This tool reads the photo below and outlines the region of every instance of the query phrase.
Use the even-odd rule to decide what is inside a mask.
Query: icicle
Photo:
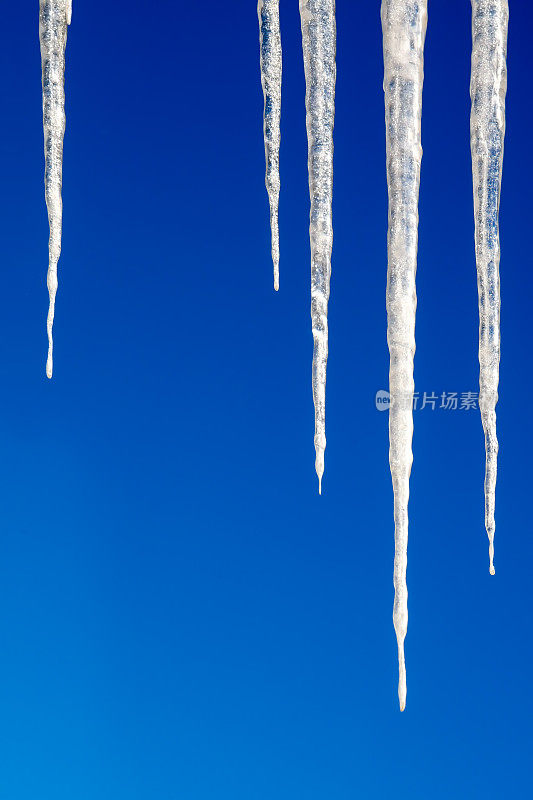
[[[261,80],[264,96],[264,133],[266,168],[266,176],[265,181],[270,204],[271,244],[274,273],[274,288],[277,292],[279,288],[279,232],[278,211],[280,187],[279,161],[282,75],[282,55],[279,10],[279,0],[258,0],[258,12],[260,32],[260,48]]]
[[[472,21],[471,122],[471,142],[475,227],[475,240],[480,321],[479,334],[480,388],[479,402],[485,438],[486,458],[485,485],[485,524],[489,542],[490,573],[494,574],[495,493],[498,449],[495,408],[498,398],[500,348],[499,209],[505,127],[505,98],[507,82],[506,63],[508,16],[508,0],[472,0]]]
[[[385,110],[389,209],[387,298],[388,327],[387,334],[390,355],[390,386],[391,402],[389,414],[390,464],[394,493],[395,544],[394,577],[395,592],[393,618],[398,644],[400,709],[404,711],[406,700],[406,676],[404,646],[408,620],[406,574],[407,560],[409,480],[412,463],[412,441],[413,425],[412,406],[414,389],[413,364],[415,349],[416,279],[418,228],[418,200],[422,151],[421,144],[421,124],[423,69],[423,52],[427,19],[427,0],[383,0],[381,10],[383,34]]]
[[[310,217],[311,265],[311,312],[314,343],[313,366],[313,395],[315,410],[315,435],[314,439],[316,454],[315,466],[319,481],[319,493],[324,470],[325,432],[325,393],[328,350],[328,330],[327,313],[330,288],[332,239],[333,134],[336,69],[335,61],[336,45],[335,0],[300,0],[300,9],[306,84],[306,95],[309,183],[311,204]]]
[[[57,266],[61,250],[62,218],[62,200],[61,196],[62,174],[63,139],[65,128],[64,96],[65,51],[67,35],[67,26],[70,22],[72,11],[72,0],[40,0],[39,30],[42,66],[44,140],[45,160],[45,192],[50,231],[49,246],[49,264],[47,280],[50,302],[47,323],[49,345],[46,372],[48,377],[52,378],[53,362],[53,341],[52,334],[57,286]]]

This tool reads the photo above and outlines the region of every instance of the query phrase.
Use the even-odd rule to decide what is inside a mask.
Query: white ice
[[[499,210],[505,127],[505,98],[507,82],[506,61],[508,17],[509,13],[507,0],[472,0],[472,16],[471,119],[471,150],[472,156],[476,255],[479,307],[479,341],[480,387],[479,402],[485,438],[486,460],[485,483],[485,524],[489,542],[490,573],[494,575],[495,495],[498,447],[495,409],[498,398],[500,343]]]
[[[281,95],[282,81],[282,55],[279,10],[279,0],[258,0],[258,12],[260,35],[260,56],[261,76],[264,98],[264,134],[266,169],[265,181],[270,205],[271,244],[274,273],[274,289],[279,290],[279,225],[278,216],[280,185],[279,160],[280,144]]]
[[[408,622],[406,573],[407,563],[409,478],[413,459],[412,450],[413,419],[412,408],[414,388],[413,367],[415,349],[416,277],[418,237],[418,201],[422,152],[421,141],[421,126],[424,44],[427,20],[427,0],[383,0],[381,10],[383,36],[387,174],[389,203],[387,301],[388,325],[387,334],[390,356],[389,458],[394,492],[395,547],[393,620],[398,643],[399,675],[398,690],[400,709],[404,710],[406,702],[406,675],[404,645]]]
[[[49,247],[49,263],[47,281],[50,301],[47,322],[47,328],[49,344],[46,372],[48,377],[52,378],[53,364],[53,339],[52,335],[57,287],[57,267],[61,249],[62,221],[62,199],[61,195],[62,181],[63,140],[65,128],[65,100],[64,87],[67,29],[72,13],[72,0],[40,0],[39,28],[42,68],[44,143],[45,161],[45,193],[50,230]]]
[[[324,453],[326,445],[325,426],[325,402],[326,372],[328,353],[328,324],[327,317],[330,286],[332,238],[333,135],[335,103],[336,45],[335,0],[300,0],[300,9],[306,84],[306,111],[308,142],[308,165],[311,208],[310,214],[311,268],[311,311],[314,346],[312,380],[315,411],[315,435],[314,440],[316,455],[315,466],[319,481],[320,493],[324,466]]]

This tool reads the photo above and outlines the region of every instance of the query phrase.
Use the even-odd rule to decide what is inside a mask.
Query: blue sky
[[[498,422],[501,447],[497,496],[496,577],[490,579],[483,519],[484,440],[476,411],[419,410],[415,416],[409,559],[408,705],[405,714],[398,713],[396,648],[392,619],[393,520],[386,414],[375,410],[375,392],[387,386],[386,314],[386,208],[381,37],[378,3],[339,2],[333,265],[327,398],[327,445],[323,496],[318,496],[314,469],[306,141],[300,29],[297,0],[281,0],[284,54],[280,293],[272,292],[255,2],[75,2],[67,49],[67,126],[64,174],[64,232],[57,304],[54,381],[45,379],[47,223],[44,201],[38,17],[36,0],[3,8],[2,86],[2,272],[0,624],[0,796],[8,800],[349,800],[365,798],[523,798],[531,796],[531,513],[531,347],[529,307],[533,290],[530,258],[531,104],[528,99],[533,13],[526,3],[512,3],[509,42],[508,126],[502,198],[502,363]],[[426,50],[415,382],[419,392],[477,391],[477,311],[469,140],[470,3],[457,0],[431,0]]]

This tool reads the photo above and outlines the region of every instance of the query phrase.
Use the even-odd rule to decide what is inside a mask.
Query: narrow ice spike
[[[277,292],[279,288],[279,225],[278,214],[280,187],[279,161],[282,75],[282,54],[279,9],[279,0],[258,0],[258,13],[260,33],[260,54],[261,76],[264,98],[264,134],[266,169],[265,182],[269,198],[271,231],[271,244],[274,273],[274,288]]]
[[[496,432],[496,406],[498,398],[500,347],[500,282],[499,271],[500,253],[499,230],[499,211],[505,128],[505,99],[507,84],[506,58],[509,8],[507,0],[472,0],[471,131],[476,260],[479,303],[479,342],[480,386],[479,403],[485,438],[486,459],[485,482],[485,524],[489,542],[490,573],[494,575],[495,492],[497,472],[498,442]]]
[[[72,12],[72,0],[40,0],[39,28],[42,68],[44,144],[45,160],[45,192],[50,231],[49,246],[49,264],[47,280],[50,300],[47,322],[47,329],[49,344],[46,371],[48,378],[52,378],[53,366],[53,337],[52,332],[54,317],[57,286],[57,267],[61,249],[62,221],[62,200],[61,195],[62,177],[63,140],[65,128],[65,102],[64,85],[67,26],[70,21]]]
[[[427,0],[383,0],[381,10],[383,36],[387,174],[389,206],[387,297],[388,328],[387,334],[390,356],[389,458],[394,492],[395,543],[393,620],[398,644],[399,678],[398,694],[401,712],[405,709],[407,691],[404,646],[408,623],[406,571],[407,563],[409,481],[413,457],[412,452],[413,418],[412,410],[414,389],[413,370],[415,347],[416,277],[418,237],[418,201],[422,152],[421,137],[422,90],[423,82],[423,55],[427,18]]]
[[[300,7],[306,86],[306,111],[308,142],[308,164],[311,207],[310,213],[311,269],[311,311],[314,345],[312,379],[315,414],[315,433],[314,440],[316,455],[315,466],[321,492],[326,442],[325,429],[325,394],[328,351],[328,326],[327,315],[330,286],[332,238],[333,137],[336,70],[336,29],[334,0],[299,0]]]

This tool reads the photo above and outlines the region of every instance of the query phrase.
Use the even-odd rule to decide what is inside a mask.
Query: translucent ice
[[[53,364],[53,338],[52,334],[57,286],[57,267],[61,249],[62,221],[62,199],[61,195],[62,181],[63,140],[65,128],[65,100],[64,87],[67,29],[72,13],[72,0],[40,0],[39,28],[42,68],[44,140],[45,164],[45,193],[50,230],[49,245],[49,263],[47,281],[50,301],[47,322],[47,328],[49,344],[46,372],[48,377],[52,378]]]
[[[332,239],[333,136],[335,102],[336,54],[335,0],[300,0],[300,9],[306,82],[306,111],[308,142],[308,164],[311,207],[310,215],[311,267],[311,312],[314,343],[312,382],[315,411],[315,435],[314,439],[316,455],[315,466],[319,481],[319,493],[324,470],[325,432],[325,394],[328,351],[328,323],[327,316],[330,287]]]
[[[260,53],[261,79],[264,96],[264,133],[266,168],[266,176],[265,180],[270,206],[271,242],[274,273],[274,289],[279,290],[279,230],[278,213],[280,186],[279,159],[280,143],[281,94],[282,80],[282,55],[279,10],[279,0],[258,0],[258,13],[260,33]]]
[[[479,306],[479,341],[480,387],[479,402],[485,438],[486,460],[485,483],[485,522],[489,543],[490,572],[494,575],[495,495],[498,447],[495,409],[498,398],[500,344],[499,209],[505,127],[505,99],[507,83],[506,60],[508,17],[509,13],[507,0],[472,0],[472,23],[471,112],[471,142],[475,227],[475,242]]]
[[[409,480],[413,460],[412,449],[413,420],[412,407],[414,389],[413,366],[415,349],[416,279],[418,235],[418,201],[422,152],[421,141],[421,125],[424,45],[427,19],[427,0],[383,0],[381,10],[383,36],[387,174],[389,205],[387,299],[388,328],[387,333],[390,357],[389,457],[394,493],[395,547],[393,620],[397,638],[399,663],[399,699],[401,711],[406,707],[406,677],[404,645],[408,622],[406,573],[407,563]]]

